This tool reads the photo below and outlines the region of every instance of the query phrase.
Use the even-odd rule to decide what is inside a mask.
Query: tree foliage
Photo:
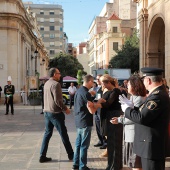
[[[138,72],[139,68],[139,38],[137,37],[137,33],[135,32],[131,37],[127,37],[125,41],[125,43],[122,48],[122,49],[117,51],[117,55],[113,57],[112,58],[109,63],[109,66],[113,68],[130,68],[132,72],[132,73],[137,72]]]
[[[109,74],[107,70],[106,71],[105,69],[104,74]]]
[[[76,58],[69,54],[65,54],[59,53],[61,54],[56,55],[56,57],[50,60],[49,64],[49,68],[56,67],[60,70],[61,74],[63,77],[68,76],[76,77],[77,75],[78,70],[82,70],[84,75],[88,73],[84,72],[84,68],[83,67]]]
[[[83,78],[82,77],[82,70],[78,70],[77,74],[77,78],[78,82],[77,80],[79,86],[80,84],[81,86]]]

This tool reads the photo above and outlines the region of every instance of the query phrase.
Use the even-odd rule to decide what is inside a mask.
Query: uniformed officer
[[[165,88],[162,83],[162,73],[164,70],[160,68],[150,68],[146,67],[141,69],[143,73],[143,81],[146,88],[149,92],[148,96],[143,104],[138,108],[132,108],[132,104],[124,98],[120,96],[121,103],[122,103],[121,107],[127,118],[135,122],[135,132],[134,147],[134,151],[137,155],[141,157],[142,167],[143,170],[164,170],[165,168],[166,146],[168,135],[168,130],[169,116],[170,106],[169,97],[167,93]]]
[[[11,85],[11,80],[12,82],[11,76],[8,76],[7,85],[4,86],[5,101],[6,107],[6,114],[4,115],[8,115],[9,111],[9,104],[11,107],[11,114],[13,115],[14,114],[13,101],[13,96],[15,92],[15,88],[14,85]]]

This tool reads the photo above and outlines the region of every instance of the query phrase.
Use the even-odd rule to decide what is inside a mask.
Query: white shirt
[[[72,87],[71,85],[68,89],[68,93],[69,92],[72,94],[74,94],[77,90],[75,86]]]

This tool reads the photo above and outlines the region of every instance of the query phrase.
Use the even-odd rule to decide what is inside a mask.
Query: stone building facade
[[[31,78],[36,80],[37,75],[41,76],[45,76],[47,74],[48,60],[48,54],[41,39],[37,26],[36,19],[36,15],[26,10],[21,0],[1,0],[0,3],[0,62],[0,67],[1,87],[7,84],[7,76],[11,76],[12,80],[12,84],[15,85],[15,89],[16,91],[14,99],[16,101],[20,101],[20,92],[21,88],[25,85],[28,90],[35,84],[31,84]]]
[[[157,67],[165,69],[165,73],[164,75],[167,80],[167,81],[170,86],[170,73],[169,75],[170,69],[170,23],[170,15],[169,11],[170,7],[170,1],[168,0],[135,0],[133,1],[137,3],[138,9],[138,18],[140,34],[140,67]]]

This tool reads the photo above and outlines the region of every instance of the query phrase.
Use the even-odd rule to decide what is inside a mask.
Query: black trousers
[[[70,109],[72,106],[72,104],[74,100],[74,95],[70,95]]]
[[[98,114],[97,115],[97,111],[95,114],[95,118],[96,132],[99,140],[99,144],[100,142],[103,146],[104,145],[106,140],[104,136],[101,135],[101,129],[100,122],[100,118]]]
[[[123,144],[122,146],[123,134],[123,126],[124,125],[120,124],[115,125],[110,123],[110,119],[113,117],[117,117],[121,115],[122,111],[118,110],[113,110],[112,112],[108,114],[107,119],[107,142],[108,160],[108,164],[106,168],[106,170],[119,170],[121,169],[123,165],[122,156],[122,150]]]
[[[142,166],[142,170],[165,170],[165,159],[156,160],[152,160],[144,158],[141,157]]]
[[[11,107],[11,113],[14,113],[13,102],[13,97],[9,97],[9,100],[6,96],[5,100],[6,108],[6,112],[8,115],[9,111],[9,104]]]
[[[43,113],[44,105],[44,99],[43,96],[41,101],[42,107],[42,111]]]

